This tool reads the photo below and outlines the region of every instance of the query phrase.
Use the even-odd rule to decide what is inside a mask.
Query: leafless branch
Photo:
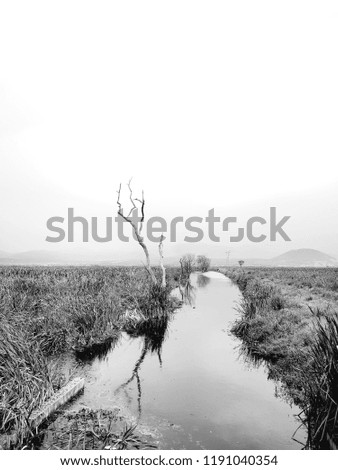
[[[165,287],[166,285],[166,273],[165,268],[163,262],[164,255],[163,254],[163,242],[164,238],[163,233],[160,238],[159,249],[160,260],[160,264],[162,272],[162,287]]]
[[[128,183],[129,193],[129,197],[132,207],[127,216],[125,216],[123,212],[123,208],[120,200],[121,194],[121,183],[119,187],[117,203],[118,207],[118,214],[126,221],[132,226],[135,235],[138,242],[142,248],[145,254],[146,258],[146,268],[154,284],[158,284],[157,283],[156,277],[151,267],[149,252],[147,247],[141,234],[142,232],[144,217],[144,209],[145,205],[144,194],[142,190],[142,200],[133,197],[133,193],[131,185],[132,178]],[[135,201],[139,202],[141,205],[141,218],[140,223],[134,221],[131,217],[133,210],[137,208]]]

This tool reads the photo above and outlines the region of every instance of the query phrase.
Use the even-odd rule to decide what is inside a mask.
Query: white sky
[[[115,209],[115,192],[119,183],[133,176],[136,186],[145,188],[150,213],[167,217],[182,214],[205,215],[208,208],[218,207],[221,215],[249,216],[265,214],[269,206],[278,205],[281,215],[292,215],[292,244],[266,245],[266,252],[278,254],[291,248],[312,247],[338,256],[337,186],[338,70],[338,4],[334,1],[169,1],[11,1],[0,2],[0,251],[19,251],[51,248],[45,242],[47,217],[65,214],[68,206],[82,215],[111,215]],[[255,245],[247,250],[252,257],[263,248]]]

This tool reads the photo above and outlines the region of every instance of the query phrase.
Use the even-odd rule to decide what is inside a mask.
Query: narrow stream
[[[237,287],[221,274],[213,273],[209,277],[195,274],[191,280],[192,286],[186,298],[186,304],[174,314],[168,325],[163,337],[158,335],[153,338],[139,337],[135,339],[124,333],[113,349],[102,359],[97,358],[81,366],[86,377],[85,392],[72,405],[72,409],[79,409],[85,406],[96,409],[108,409],[117,407],[132,420],[139,419],[139,427],[152,435],[161,449],[298,449],[302,446],[293,440],[292,436],[299,424],[294,416],[300,411],[295,407],[291,408],[286,402],[275,396],[275,384],[268,380],[263,366],[255,367],[239,353],[240,342],[228,332],[237,314],[235,307],[241,295]],[[305,436],[300,431],[296,438],[305,442]]]

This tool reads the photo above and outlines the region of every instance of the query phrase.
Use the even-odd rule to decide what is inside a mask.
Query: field
[[[279,393],[299,406],[303,411],[299,418],[308,428],[308,447],[319,448],[332,445],[332,441],[337,442],[338,386],[338,269],[320,268],[234,268],[224,271],[242,290],[243,297],[239,309],[239,317],[232,329],[233,333],[243,340],[243,349],[255,362],[265,362],[269,377],[281,384]]]
[[[167,283],[165,287],[160,286],[161,271],[154,271],[159,284],[150,283],[148,272],[143,268],[123,267],[13,267],[0,267],[0,448],[104,448],[146,448],[149,443],[143,442],[134,426],[125,422],[123,417],[110,411],[86,410],[68,417],[59,416],[64,428],[62,434],[57,430],[44,442],[39,433],[27,425],[30,414],[67,382],[59,366],[59,359],[64,355],[74,355],[81,358],[94,357],[110,348],[124,331],[133,336],[141,335],[150,329],[156,330],[155,343],[167,322],[168,316],[180,306],[180,301],[170,293],[182,280],[179,268],[167,268]],[[237,321],[232,326],[232,333],[242,340],[242,353],[255,364],[265,363],[269,378],[278,383],[278,393],[301,408],[300,421],[308,430],[307,448],[332,448],[337,441],[338,391],[338,269],[282,268],[247,268],[221,268],[240,288],[242,294]],[[189,278],[190,270],[184,277]]]
[[[0,447],[12,446],[20,448],[27,443],[27,421],[32,412],[65,383],[57,365],[59,355],[67,353],[82,355],[94,355],[110,345],[125,328],[135,330],[177,308],[177,300],[171,297],[170,292],[177,284],[177,269],[167,269],[167,287],[161,288],[149,282],[148,273],[144,268],[66,267],[1,267],[0,272],[0,393]],[[7,440],[8,435],[14,436],[14,443]],[[34,430],[29,429],[30,438],[34,437]]]

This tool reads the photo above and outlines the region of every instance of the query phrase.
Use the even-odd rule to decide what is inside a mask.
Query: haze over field
[[[101,219],[116,215],[116,192],[120,182],[126,183],[132,175],[136,192],[145,189],[147,216],[158,215],[169,220],[177,215],[205,217],[213,206],[220,217],[235,216],[244,223],[251,216],[266,216],[270,206],[277,206],[279,216],[291,215],[287,226],[291,241],[230,244],[226,236],[218,247],[205,240],[198,248],[192,246],[183,249],[206,252],[216,258],[230,248],[233,257],[270,258],[292,249],[310,247],[338,257],[337,182],[338,71],[334,60],[338,38],[334,2],[315,3],[307,2],[305,11],[297,2],[286,1],[279,5],[266,1],[227,4],[217,2],[217,11],[198,2],[172,2],[162,7],[155,2],[133,2],[133,8],[103,1],[100,8],[92,8],[85,2],[61,2],[56,3],[12,1],[2,5],[0,13],[0,147],[1,161],[0,184],[0,250],[11,253],[39,250],[54,251],[56,258],[66,252],[70,260],[76,258],[119,260],[142,255],[137,246],[116,241],[108,244],[61,243],[54,246],[45,242],[47,218],[66,215],[68,207],[74,207],[76,215]],[[180,253],[181,248],[166,244],[165,255],[171,257]],[[268,11],[272,20],[267,24],[262,13]],[[159,22],[150,20],[155,9],[158,14]]]
[[[145,264],[140,252],[133,251],[129,252],[123,259],[119,253],[109,259],[100,258],[98,254],[88,253],[67,253],[63,252],[59,253],[48,251],[29,251],[21,253],[12,253],[0,252],[0,265],[27,265],[31,264],[56,265],[70,264],[83,265],[92,264],[115,265],[140,265]],[[228,258],[226,254],[221,252],[214,252],[211,260],[214,265],[237,265],[239,259],[244,259],[245,265],[252,266],[268,266],[323,267],[338,267],[338,260],[328,255],[317,250],[307,249],[301,249],[299,250],[292,250],[272,258],[246,258],[233,256]],[[167,256],[164,262],[167,265],[174,265],[178,266],[180,257],[187,253],[198,255],[202,253],[201,251],[192,251],[190,246],[182,245],[175,245],[176,251],[174,256]],[[154,252],[153,255],[153,264],[157,264],[158,260]],[[210,254],[210,250],[203,252]]]

